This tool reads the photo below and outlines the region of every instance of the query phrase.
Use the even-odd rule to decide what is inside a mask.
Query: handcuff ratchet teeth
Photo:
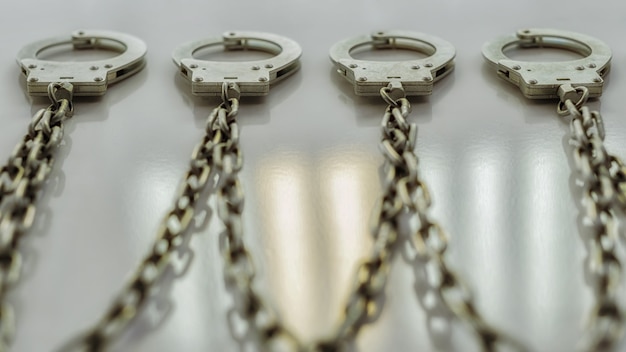
[[[609,71],[612,53],[608,45],[597,39],[586,35],[563,30],[531,28],[519,31],[515,34],[502,37],[485,44],[482,51],[485,59],[497,70],[498,76],[519,87],[525,97],[533,99],[541,99],[558,98],[558,88],[566,83],[575,87],[580,86],[586,87],[589,92],[589,97],[599,97],[602,93],[604,78]],[[513,47],[530,48],[554,48],[568,50],[579,54],[584,57],[577,60],[554,62],[534,62],[514,60],[506,56],[505,51]]]
[[[437,37],[419,32],[393,30],[375,32],[370,35],[365,35],[352,38],[336,43],[330,50],[330,56],[331,60],[337,68],[338,73],[354,85],[356,95],[367,96],[379,96],[381,88],[389,86],[392,90],[396,87],[402,87],[405,95],[431,95],[433,88],[433,83],[450,73],[454,67],[455,48],[450,43]],[[369,46],[373,49],[401,49],[417,51],[429,55],[425,58],[414,60],[381,62],[355,59],[350,53],[365,46]]]
[[[179,71],[191,84],[192,94],[199,96],[221,96],[223,82],[235,83],[240,89],[241,96],[263,96],[269,93],[270,85],[294,73],[299,67],[299,61],[302,51],[299,45],[294,41],[285,37],[269,33],[240,31],[242,32],[225,32],[222,37],[215,37],[189,42],[178,47],[173,53],[174,63],[179,67]],[[277,56],[264,60],[237,62],[225,62],[201,60],[193,57],[194,53],[204,48],[221,44],[225,50],[254,50],[266,52]]]
[[[97,30],[83,30],[72,33],[71,37],[58,37],[41,40],[27,45],[18,53],[17,61],[26,77],[28,94],[32,96],[48,96],[48,86],[54,82],[66,82],[73,85],[73,96],[97,96],[104,95],[109,84],[128,77],[141,70],[145,64],[146,45],[143,41],[133,36],[122,33]],[[89,49],[100,49],[121,52],[118,56],[109,59],[74,62],[63,62],[37,59],[38,54],[49,48],[72,43],[73,48],[78,50]]]

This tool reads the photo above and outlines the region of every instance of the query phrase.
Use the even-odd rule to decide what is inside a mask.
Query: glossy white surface
[[[411,119],[420,126],[417,149],[421,169],[435,200],[433,213],[450,235],[449,259],[473,290],[478,307],[486,319],[536,351],[572,351],[577,345],[594,297],[583,271],[587,254],[577,224],[579,195],[569,166],[568,125],[556,115],[554,102],[529,102],[516,88],[497,78],[479,54],[484,41],[526,27],[551,27],[582,32],[602,39],[614,49],[613,65],[602,98],[589,103],[604,114],[609,152],[626,157],[624,24],[626,20],[626,2],[615,0],[602,2],[602,9],[588,1],[375,1],[282,0],[268,1],[87,1],[69,0],[60,2],[14,1],[0,3],[0,43],[1,105],[0,158],[4,159],[26,130],[30,116],[46,102],[28,99],[14,58],[21,46],[37,39],[69,33],[80,28],[101,28],[134,34],[148,43],[148,65],[141,73],[111,87],[103,98],[76,100],[76,116],[67,122],[65,143],[58,151],[57,162],[40,203],[36,225],[23,242],[25,266],[22,280],[10,295],[18,321],[13,351],[45,351],[53,349],[97,321],[153,241],[161,216],[169,209],[192,150],[203,133],[204,120],[217,101],[191,97],[170,59],[171,51],[182,42],[239,29],[266,31],[286,35],[299,42],[304,50],[301,71],[274,87],[267,98],[243,99],[239,116],[245,165],[241,176],[246,190],[245,229],[259,271],[258,286],[296,334],[309,341],[331,333],[358,261],[367,254],[372,242],[367,230],[370,210],[380,190],[377,170],[382,161],[377,148],[380,120],[385,106],[380,99],[355,97],[349,84],[336,74],[328,58],[328,48],[338,40],[380,29],[396,28],[430,33],[453,43],[457,49],[456,71],[437,84],[430,98],[414,98]],[[158,297],[111,349],[118,351],[239,351],[226,322],[233,298],[225,291],[218,245],[220,225],[209,203],[201,212],[209,221],[191,232],[188,247],[176,261],[176,273],[165,279]],[[428,315],[421,303],[426,285],[421,267],[397,255],[387,291],[384,312],[374,324],[366,326],[357,341],[358,351],[477,350],[477,344],[466,328],[444,316]]]

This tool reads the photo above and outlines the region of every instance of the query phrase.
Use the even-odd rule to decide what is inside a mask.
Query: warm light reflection
[[[285,151],[271,153],[272,157],[263,160],[258,167],[257,188],[259,195],[258,203],[265,251],[271,254],[266,264],[270,279],[270,290],[274,300],[279,306],[284,318],[297,334],[308,340],[328,335],[332,331],[350,288],[357,263],[367,255],[371,242],[368,230],[369,215],[379,189],[377,178],[377,166],[378,158],[374,159],[358,147],[345,146],[324,152],[317,158]]]
[[[570,192],[568,188],[569,169],[565,167],[563,151],[558,148],[550,148],[540,143],[516,153],[511,153],[507,141],[489,140],[489,148],[477,146],[477,153],[468,153],[468,164],[461,166],[465,170],[470,170],[467,181],[470,191],[465,199],[471,207],[468,213],[471,232],[461,240],[466,250],[472,252],[465,261],[475,267],[470,284],[482,293],[481,308],[507,325],[504,329],[531,346],[537,343],[549,349],[557,347],[559,339],[570,336],[577,328],[580,308],[584,295],[571,293],[580,292],[582,271],[578,257],[579,237],[570,230],[576,226],[564,223],[571,199],[561,196]],[[512,167],[502,167],[510,163],[511,158],[516,161]],[[575,213],[570,218],[575,221]]]
[[[374,158],[358,148],[343,147],[330,150],[321,157],[320,168],[323,172],[320,182],[324,221],[327,226],[328,237],[326,243],[331,260],[328,280],[330,289],[330,297],[339,308],[344,302],[353,280],[356,267],[369,253],[372,243],[372,239],[369,229],[369,220],[373,206],[380,191],[378,179],[378,163],[382,161],[382,157]]]
[[[257,188],[259,193],[258,208],[260,213],[263,238],[262,242],[265,252],[271,254],[266,258],[269,262],[265,264],[269,273],[270,289],[273,301],[279,304],[283,317],[298,335],[309,337],[308,326],[315,317],[315,304],[318,300],[316,294],[320,285],[315,273],[317,269],[314,260],[314,248],[317,234],[314,210],[311,206],[312,170],[305,155],[292,152],[279,151],[271,153],[272,157],[262,160],[258,167]]]
[[[532,157],[524,167],[531,170],[522,188],[533,191],[528,193],[529,198],[525,202],[527,228],[522,260],[526,265],[527,271],[526,276],[527,286],[535,295],[535,299],[524,304],[530,309],[530,324],[535,336],[551,330],[553,339],[561,332],[571,336],[573,330],[561,330],[566,321],[575,330],[578,324],[569,319],[563,312],[571,312],[579,309],[571,305],[571,299],[575,299],[575,306],[580,307],[581,303],[578,299],[582,295],[572,295],[568,292],[577,286],[583,273],[579,264],[576,260],[576,249],[579,239],[578,235],[563,229],[576,227],[563,224],[564,217],[560,209],[572,199],[560,198],[559,194],[566,194],[567,190],[559,192],[559,189],[567,188],[569,170],[563,167],[566,156],[561,153],[557,155],[554,151],[546,151],[544,146],[532,147],[528,152]],[[574,275],[562,275],[571,271]],[[573,213],[571,219],[575,220]]]
[[[477,148],[478,153],[469,154],[470,166],[461,169],[470,171],[466,181],[469,194],[462,200],[469,203],[463,206],[468,210],[470,228],[462,234],[458,234],[457,238],[462,236],[463,247],[468,249],[461,251],[467,253],[468,257],[466,262],[474,268],[472,276],[476,277],[476,272],[481,273],[480,281],[468,283],[474,287],[480,287],[481,292],[495,292],[503,290],[502,283],[510,283],[510,267],[507,268],[508,259],[507,255],[508,229],[509,222],[506,217],[509,209],[501,209],[508,204],[507,199],[508,170],[501,166],[507,163],[511,156],[506,153],[507,149],[494,145],[503,141],[489,140],[490,148]],[[504,307],[511,303],[506,294],[489,295],[489,306]]]

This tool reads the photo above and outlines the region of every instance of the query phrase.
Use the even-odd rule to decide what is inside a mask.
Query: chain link
[[[418,171],[418,158],[414,151],[417,134],[417,125],[406,122],[411,106],[406,98],[401,98],[387,108],[382,123],[382,135],[381,150],[385,158],[385,167],[386,173],[384,190],[387,198],[394,199],[395,208],[406,212],[410,223],[417,222],[417,230],[411,233],[410,242],[417,253],[432,270],[427,272],[429,284],[439,297],[441,301],[456,317],[470,326],[477,335],[483,351],[494,351],[498,346],[516,350],[525,349],[515,341],[495,329],[484,320],[474,304],[470,290],[455,271],[450,268],[445,258],[445,253],[448,247],[448,237],[439,224],[429,215],[432,202],[429,191]],[[386,87],[380,93],[385,98]]]
[[[590,251],[588,262],[595,288],[596,301],[589,317],[589,326],[584,342],[584,349],[590,351],[605,351],[614,349],[622,337],[624,330],[624,311],[620,304],[619,288],[622,274],[622,263],[617,253],[617,245],[619,238],[619,232],[616,209],[624,210],[626,205],[625,180],[625,166],[618,158],[609,154],[604,145],[604,129],[600,112],[592,111],[585,105],[588,94],[587,87],[569,88],[569,92],[574,90],[581,95],[580,99],[575,103],[570,99],[563,96],[558,108],[560,115],[570,115],[570,143],[572,147],[574,162],[583,183],[583,195],[582,204],[585,210],[585,221],[590,229],[588,246]]]
[[[211,171],[216,175],[216,200],[217,214],[224,227],[219,247],[224,261],[224,275],[227,287],[234,297],[234,312],[248,324],[245,336],[250,336],[261,351],[286,351],[331,352],[345,351],[364,325],[375,320],[382,311],[381,297],[387,282],[398,234],[400,219],[408,213],[420,220],[419,230],[411,237],[417,252],[435,264],[438,270],[439,278],[436,288],[449,309],[473,327],[480,337],[485,350],[491,350],[496,343],[506,341],[505,337],[486,324],[474,307],[468,290],[455,273],[448,268],[444,259],[447,240],[441,228],[427,216],[430,205],[428,190],[417,174],[417,158],[414,152],[417,130],[417,126],[406,121],[411,108],[407,99],[402,98],[389,105],[383,118],[380,149],[385,157],[383,184],[383,193],[374,209],[371,230],[374,240],[373,250],[369,257],[358,266],[353,287],[337,328],[330,338],[309,344],[304,343],[286,327],[254,286],[256,270],[249,248],[245,243],[242,216],[244,204],[244,192],[239,176],[243,163],[239,140],[239,129],[236,119],[239,105],[237,85],[225,83],[222,90],[223,103],[211,112],[206,125],[206,135],[193,152],[190,167],[174,207],[165,218],[151,252],[147,255],[122,293],[96,327],[68,344],[62,351],[101,351],[134,318],[169,263],[169,255],[181,241],[181,237],[193,218],[195,204],[202,190],[211,179]]]
[[[276,351],[278,346],[290,351],[331,352],[345,350],[358,333],[362,325],[372,321],[380,314],[382,307],[379,300],[387,281],[393,253],[393,247],[397,240],[398,219],[404,208],[395,187],[394,176],[386,182],[384,194],[375,208],[372,232],[375,239],[372,253],[369,258],[359,265],[354,285],[337,329],[331,338],[310,344],[303,343],[278,319],[255,289],[253,283],[255,271],[249,251],[244,243],[241,215],[243,208],[243,192],[238,176],[241,166],[241,153],[237,144],[238,136],[234,115],[228,114],[225,110],[219,114],[226,123],[212,122],[214,129],[225,135],[237,136],[226,140],[214,160],[219,170],[220,179],[217,192],[218,206],[218,214],[225,227],[223,253],[225,264],[225,276],[236,298],[236,307],[240,316],[249,323],[248,327],[252,332],[262,351]],[[407,113],[408,104],[394,110],[388,109],[388,114]],[[398,178],[404,174],[397,172]]]
[[[184,176],[183,181],[177,193],[173,208],[166,214],[162,221],[151,249],[141,262],[122,291],[95,327],[66,344],[59,351],[87,351],[92,352],[105,350],[108,345],[127,327],[154,292],[158,283],[166,272],[167,268],[172,265],[172,254],[183,244],[185,232],[189,229],[195,214],[197,202],[206,186],[213,181],[212,174],[215,160],[219,158],[221,164],[225,163],[220,156],[224,153],[223,141],[233,137],[233,133],[225,134],[210,123],[207,127],[207,132],[201,141],[193,150],[188,169]],[[223,106],[214,110],[209,120],[224,123]],[[232,115],[237,113],[238,105],[236,101],[231,103]]]
[[[487,324],[476,310],[468,289],[446,263],[444,256],[448,240],[439,225],[432,221],[428,215],[430,200],[428,190],[417,172],[417,157],[414,152],[417,133],[417,126],[406,121],[411,107],[407,99],[401,98],[389,104],[382,121],[382,138],[380,149],[385,157],[383,187],[383,194],[374,209],[371,227],[374,243],[372,252],[368,258],[358,266],[354,284],[337,329],[331,338],[307,345],[303,343],[282,324],[253,287],[255,271],[249,251],[244,243],[241,215],[243,208],[243,191],[238,176],[241,166],[241,153],[237,143],[239,135],[234,115],[223,110],[209,121],[220,134],[236,136],[225,140],[213,160],[219,169],[218,200],[218,214],[225,227],[223,250],[225,263],[225,276],[235,294],[239,315],[250,323],[248,328],[252,330],[263,351],[274,351],[279,339],[290,347],[290,351],[332,352],[345,351],[357,335],[364,324],[374,321],[381,313],[382,307],[380,300],[387,282],[397,240],[400,219],[407,213],[419,219],[419,228],[412,237],[414,245],[419,254],[435,264],[440,277],[435,285],[438,292],[447,306],[456,316],[470,325],[478,335],[484,350],[491,351],[500,343],[522,351],[519,345]],[[390,99],[388,92],[383,89],[380,94],[386,101]]]
[[[57,147],[62,141],[64,130],[64,121],[73,114],[73,110],[71,101],[72,85],[67,83],[51,83],[48,88],[48,94],[52,103],[45,109],[41,109],[34,115],[24,138],[18,143],[5,165],[0,168],[0,351],[7,351],[13,336],[15,324],[13,310],[7,299],[8,290],[20,279],[22,262],[19,244],[22,238],[33,225],[36,211],[35,203],[42,187],[51,171],[54,161],[53,157]]]
[[[385,158],[382,195],[374,209],[371,230],[374,240],[373,252],[358,268],[354,285],[337,329],[330,339],[305,345],[283,324],[254,287],[255,269],[250,252],[244,242],[242,215],[245,195],[239,177],[243,162],[239,141],[239,129],[236,119],[239,103],[238,97],[230,98],[226,87],[222,93],[224,102],[210,114],[204,137],[194,150],[174,207],[164,218],[153,246],[121,293],[95,328],[68,344],[62,351],[100,351],[131,322],[170,263],[170,255],[180,246],[194,216],[196,204],[215,167],[217,176],[217,213],[225,228],[221,249],[225,265],[224,274],[229,287],[235,295],[237,313],[245,319],[263,351],[274,351],[278,345],[291,351],[330,352],[345,350],[363,325],[376,319],[382,310],[380,299],[386,285],[398,235],[400,217],[407,215],[417,220],[417,230],[412,233],[410,242],[420,257],[435,269],[429,281],[447,308],[477,334],[483,350],[492,351],[502,344],[522,351],[521,346],[486,323],[475,307],[470,290],[445,261],[448,238],[440,225],[430,217],[431,196],[418,171],[418,159],[414,151],[418,127],[406,121],[412,107],[405,97],[391,102],[385,87],[380,94],[389,104],[383,117],[380,149]],[[586,349],[591,351],[612,349],[619,341],[624,332],[624,314],[618,300],[622,268],[616,249],[619,232],[614,208],[626,210],[626,167],[621,160],[607,153],[603,143],[604,130],[600,113],[585,106],[585,87],[578,87],[582,96],[577,103],[567,98],[559,104],[559,114],[572,116],[570,122],[574,161],[584,182],[583,202],[592,232],[590,240],[590,270],[595,280],[596,302],[591,314]],[[21,267],[19,240],[33,225],[36,210],[35,201],[53,166],[54,152],[63,139],[63,121],[72,115],[71,85],[53,82],[48,89],[52,105],[35,113],[26,135],[0,170],[0,351],[7,350],[14,332],[13,309],[6,299],[7,293],[19,278]]]
[[[297,351],[302,349],[300,341],[296,337],[279,319],[264,299],[254,288],[254,279],[257,272],[249,250],[244,240],[242,215],[244,203],[244,191],[239,177],[239,173],[243,165],[243,160],[239,142],[239,129],[236,119],[239,102],[238,98],[230,98],[225,83],[222,96],[224,102],[210,115],[207,125],[207,132],[221,137],[213,155],[213,162],[218,172],[218,181],[216,189],[217,203],[217,213],[225,228],[223,233],[220,249],[224,263],[224,276],[228,289],[233,293],[235,301],[235,312],[248,323],[248,332],[263,351],[274,351],[281,347],[290,351]],[[238,87],[231,83],[232,90],[238,93]]]
[[[385,286],[392,257],[392,248],[397,239],[397,219],[402,210],[402,204],[392,190],[391,185],[375,209],[376,219],[372,227],[375,241],[372,255],[358,267],[356,281],[338,328],[331,338],[311,344],[305,344],[286,327],[254,287],[254,281],[256,270],[249,249],[244,240],[242,215],[244,200],[244,192],[238,175],[242,167],[242,157],[239,145],[239,130],[236,119],[238,99],[230,99],[226,96],[222,105],[212,112],[208,122],[207,133],[217,137],[212,162],[215,166],[218,175],[217,194],[217,213],[225,228],[221,248],[225,265],[224,274],[229,289],[234,295],[236,312],[244,321],[248,322],[248,332],[262,351],[274,351],[279,350],[321,352],[344,351],[351,339],[355,337],[362,325],[377,316],[382,308],[377,301]]]
[[[207,184],[216,180],[211,177],[214,168],[218,176],[216,189],[217,197],[217,211],[226,228],[226,236],[222,248],[225,264],[224,274],[228,283],[235,286],[238,313],[249,321],[253,321],[257,336],[263,346],[270,346],[280,337],[292,343],[292,351],[300,348],[296,339],[288,330],[279,323],[268,306],[252,287],[255,270],[250,254],[243,242],[241,213],[243,209],[243,189],[237,175],[242,167],[242,156],[239,147],[239,130],[235,118],[238,112],[239,102],[237,98],[229,98],[229,93],[238,97],[238,87],[233,85],[224,88],[222,93],[224,102],[212,111],[207,122],[205,135],[192,154],[190,164],[172,210],[163,219],[156,241],[118,297],[96,326],[63,346],[59,351],[85,351],[92,352],[105,350],[115,337],[121,333],[136,316],[171,262],[170,256],[183,241],[183,235],[189,227],[194,215],[196,203]]]

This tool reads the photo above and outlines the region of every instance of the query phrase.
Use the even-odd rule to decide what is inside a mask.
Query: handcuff
[[[501,37],[485,44],[482,51],[484,57],[501,78],[519,87],[524,96],[531,99],[558,99],[557,112],[559,116],[570,116],[570,143],[573,153],[573,162],[578,169],[583,198],[579,206],[581,213],[589,223],[589,250],[588,269],[594,281],[596,301],[590,315],[589,323],[580,345],[587,351],[612,350],[620,341],[624,332],[624,310],[620,303],[620,293],[622,266],[617,248],[619,244],[618,215],[623,216],[626,205],[626,167],[620,159],[608,153],[603,143],[605,135],[603,122],[599,112],[590,110],[585,104],[588,98],[601,97],[604,79],[609,71],[612,56],[610,48],[600,40],[583,34],[560,30],[531,28],[519,31],[515,34]],[[556,62],[531,62],[512,60],[506,56],[506,50],[513,47],[522,48],[555,48],[569,50],[584,56],[576,60]]]
[[[73,96],[99,96],[105,94],[108,85],[135,74],[143,68],[146,45],[140,40],[130,35],[114,32],[90,30],[76,31],[70,36],[47,39],[35,42],[25,47],[19,52],[17,60],[26,79],[27,94],[31,96],[48,96],[52,103],[45,109],[39,110],[33,117],[27,133],[14,149],[6,164],[0,166],[0,351],[7,350],[14,334],[14,316],[12,307],[6,300],[8,290],[18,281],[21,270],[21,255],[19,251],[19,244],[21,239],[33,225],[36,215],[36,201],[44,184],[52,169],[57,148],[63,142],[64,122],[73,115]],[[60,62],[38,59],[37,55],[48,48],[72,43],[74,49],[88,49],[103,48],[122,52],[119,56],[110,59],[82,62]]]
[[[182,76],[190,83],[192,94],[200,96],[221,96],[222,102],[209,116],[205,137],[193,151],[190,165],[174,206],[164,219],[153,246],[119,297],[96,326],[70,344],[68,348],[102,349],[134,318],[169,263],[169,256],[180,244],[194,214],[194,207],[202,190],[212,181],[216,184],[218,215],[226,228],[222,246],[227,283],[240,302],[238,313],[252,323],[250,328],[264,348],[270,346],[277,339],[285,339],[298,349],[304,346],[282,323],[252,286],[255,270],[242,233],[243,190],[237,174],[243,166],[236,116],[241,96],[267,95],[272,84],[294,73],[299,67],[300,47],[290,39],[268,33],[248,32],[227,32],[223,36],[184,44],[174,51],[173,58]],[[472,327],[484,349],[491,349],[499,343],[517,344],[486,323],[474,305],[468,288],[446,262],[447,236],[429,214],[431,196],[419,174],[417,158],[414,152],[418,128],[407,121],[411,106],[406,96],[431,95],[434,83],[454,70],[454,47],[445,41],[427,34],[404,31],[387,31],[345,40],[332,47],[330,56],[339,74],[353,84],[356,96],[380,96],[388,105],[383,117],[381,151],[385,159],[383,170],[384,193],[375,207],[374,248],[372,255],[359,266],[355,283],[340,326],[332,337],[305,347],[312,352],[344,347],[347,341],[356,337],[361,326],[381,312],[376,300],[385,287],[395,244],[401,234],[397,225],[408,212],[417,222],[417,227],[408,237],[416,252],[436,267],[437,277],[433,285],[445,305],[459,318]],[[560,98],[558,113],[573,115],[572,127],[576,161],[587,179],[604,177],[601,188],[586,187],[587,201],[596,202],[597,208],[605,218],[614,210],[602,208],[609,204],[624,208],[626,197],[621,190],[626,179],[626,169],[616,157],[606,154],[608,164],[593,162],[584,152],[584,141],[598,147],[604,134],[600,115],[583,106],[587,98],[601,96],[603,79],[609,69],[611,54],[607,46],[593,38],[571,32],[532,29],[488,43],[483,50],[484,57],[496,67],[499,76],[516,85],[528,98]],[[53,104],[47,110],[37,113],[29,132],[56,135],[53,149],[60,141],[63,120],[71,114],[72,95],[102,95],[109,84],[129,76],[143,68],[144,44],[135,38],[114,32],[76,32],[71,41],[77,48],[104,47],[103,40],[111,40],[125,46],[126,52],[118,58],[73,64],[56,63],[35,59],[36,54],[49,47],[69,43],[64,39],[45,40],[27,47],[18,55],[30,95],[50,95]],[[598,238],[599,253],[606,296],[597,304],[593,318],[600,322],[606,333],[593,341],[593,346],[603,346],[621,336],[623,314],[614,298],[615,272],[621,270],[612,248],[603,248]],[[565,48],[586,55],[584,59],[563,63],[531,63],[507,59],[504,52],[512,46]],[[227,50],[263,50],[277,55],[271,59],[234,63],[221,63],[194,59],[192,54],[203,47],[221,45]],[[423,59],[393,62],[376,62],[354,59],[349,53],[364,45],[377,50],[399,48],[419,51],[431,56]],[[0,169],[0,212],[5,208],[4,200],[9,192],[24,197],[23,171],[10,169],[11,164]],[[4,303],[0,311],[2,342],[8,337],[4,318],[10,309]],[[31,226],[35,207],[29,204],[26,221],[18,227],[24,232]],[[50,169],[37,173],[40,187]],[[0,215],[0,227],[11,220],[3,211]],[[600,238],[614,242],[613,234],[601,233]],[[607,179],[618,184],[606,185]]]
[[[454,65],[455,49],[451,44],[437,37],[422,33],[395,30],[395,31],[377,32],[352,38],[336,43],[330,50],[330,57],[339,74],[353,84],[356,95],[365,96],[379,96],[381,88],[390,85],[394,93],[400,93],[400,87],[406,96],[421,95],[431,95],[433,84],[453,71]],[[429,57],[416,60],[386,62],[376,61],[358,60],[352,57],[350,53],[362,47],[370,47],[375,50],[392,49],[403,49],[421,52],[430,56]]]
[[[292,39],[268,33],[254,32],[225,32],[222,38],[217,37],[185,43],[174,50],[172,57],[181,75],[190,85],[192,94],[199,96],[221,96],[222,102],[209,114],[203,139],[193,150],[190,164],[172,207],[163,220],[151,248],[111,306],[96,325],[64,346],[61,351],[98,351],[104,349],[132,321],[154,291],[158,282],[171,264],[171,256],[183,243],[183,238],[193,220],[197,203],[202,192],[209,187],[215,190],[217,201],[217,214],[225,225],[222,250],[225,264],[225,277],[229,285],[241,288],[237,293],[245,300],[239,307],[239,313],[254,322],[260,340],[269,336],[291,336],[287,329],[281,330],[271,318],[274,314],[252,287],[255,269],[242,233],[243,189],[238,174],[244,164],[239,143],[239,129],[236,118],[239,108],[240,96],[256,96],[267,95],[271,85],[291,75],[297,71],[301,54],[300,46]],[[269,52],[276,56],[263,60],[231,63],[200,60],[192,57],[195,52],[207,46],[223,46],[225,50],[259,50]]]
[[[301,54],[301,47],[292,40],[275,34],[243,31],[245,32],[225,32],[222,37],[213,37],[186,43],[181,45],[173,51],[172,57],[181,74],[191,85],[191,94],[199,96],[221,96],[223,81],[238,85],[241,96],[260,96],[267,95],[271,84],[274,84],[294,73],[300,67],[299,58]],[[266,52],[275,56],[267,59],[241,62],[224,62],[200,60],[193,57],[194,53],[200,50],[212,46],[223,46],[226,51],[235,51],[252,50]]]
[[[55,37],[34,42],[24,47],[17,55],[17,61],[26,77],[27,87],[27,93],[31,96],[48,96],[48,86],[55,82],[66,82],[73,85],[73,96],[96,96],[105,95],[108,85],[131,76],[141,70],[145,64],[146,45],[142,40],[130,35],[116,32],[97,30],[82,30],[72,33],[71,38],[63,37]],[[121,51],[120,55],[109,59],[75,62],[64,62],[44,60],[36,58],[40,53],[50,48],[67,44],[71,44],[74,50],[81,50],[98,49],[114,51]]]
[[[358,267],[354,284],[339,325],[329,338],[305,344],[289,330],[253,285],[256,270],[243,234],[242,216],[244,195],[238,174],[244,164],[238,143],[240,134],[236,120],[240,96],[268,94],[270,84],[286,77],[298,68],[301,51],[297,44],[289,39],[270,34],[253,32],[226,32],[222,38],[211,38],[184,44],[174,51],[173,59],[181,74],[191,86],[192,94],[200,96],[221,96],[222,102],[210,115],[206,127],[206,135],[193,151],[190,165],[173,207],[164,218],[153,246],[121,293],[96,326],[70,343],[63,351],[80,349],[101,350],[133,320],[169,263],[170,254],[183,242],[182,238],[193,219],[195,206],[201,192],[211,183],[215,189],[217,213],[224,226],[220,249],[225,264],[224,275],[228,290],[233,294],[235,303],[234,312],[249,323],[247,329],[255,338],[255,346],[272,352],[276,345],[289,346],[290,350],[320,351],[343,350],[354,340],[362,327],[381,312],[382,306],[378,300],[385,287],[399,232],[397,222],[406,210],[419,219],[419,230],[411,237],[417,252],[440,266],[439,290],[451,309],[463,317],[469,317],[486,344],[492,343],[496,330],[488,326],[474,309],[466,287],[456,273],[445,265],[443,255],[447,247],[447,240],[440,226],[426,214],[431,202],[427,188],[417,173],[417,158],[413,151],[416,139],[416,125],[406,122],[411,107],[405,96],[405,85],[410,95],[426,95],[431,93],[434,83],[452,71],[455,51],[452,45],[438,38],[419,33],[392,31],[340,42],[331,49],[331,58],[346,78],[358,77],[352,81],[358,95],[379,94],[389,105],[383,119],[383,141],[380,146],[385,158],[385,192],[375,207],[376,221],[372,231],[375,239],[374,250]],[[428,58],[403,62],[382,63],[351,59],[350,52],[354,47],[369,44],[378,49],[400,47],[431,53]],[[193,59],[193,53],[205,47],[221,45],[227,50],[252,49],[268,51],[279,54],[270,59],[229,64]],[[359,67],[366,72],[356,76],[351,70]],[[282,50],[268,50],[267,43]],[[243,336],[235,337],[245,343]]]
[[[406,238],[425,266],[431,265],[435,271],[425,271],[430,287],[443,305],[474,332],[483,350],[490,351],[497,346],[505,346],[513,350],[524,350],[519,343],[486,322],[475,305],[470,290],[458,273],[451,268],[445,256],[448,240],[443,228],[430,216],[430,209],[432,200],[429,189],[419,173],[417,156],[414,151],[417,138],[417,125],[407,121],[411,106],[406,96],[431,95],[434,83],[453,71],[454,65],[455,49],[449,42],[427,34],[407,31],[384,31],[341,41],[330,49],[330,57],[340,75],[347,79],[354,87],[354,93],[359,96],[379,96],[388,104],[381,123],[382,139],[379,148],[384,157],[384,162],[381,175],[384,193],[373,213],[379,219],[373,230],[374,248],[371,259],[365,264],[382,263],[387,272],[393,257],[395,244],[401,235]],[[350,55],[351,51],[364,46],[374,49],[405,49],[417,51],[430,56],[422,59],[402,61],[376,62],[355,59]],[[383,292],[386,280],[386,273],[376,287],[368,301],[373,301],[375,296]],[[421,302],[429,316],[436,314],[428,309],[428,304]],[[434,320],[428,318],[428,329],[434,329],[430,325]],[[365,321],[370,315],[364,314],[360,318]],[[384,235],[385,231],[393,231],[393,235]],[[388,252],[380,256],[381,247]],[[400,230],[405,227],[411,230]]]
[[[525,97],[532,99],[548,99],[559,98],[559,87],[567,84],[578,87],[586,87],[588,91],[588,98],[601,97],[605,75],[609,72],[612,53],[608,45],[597,39],[586,35],[567,31],[551,29],[525,29],[519,31],[515,34],[501,37],[487,43],[483,47],[483,56],[497,72],[498,76],[519,87]],[[576,60],[556,62],[534,62],[514,60],[506,56],[505,51],[513,47],[524,48],[554,48],[567,50],[580,54],[583,58]]]

